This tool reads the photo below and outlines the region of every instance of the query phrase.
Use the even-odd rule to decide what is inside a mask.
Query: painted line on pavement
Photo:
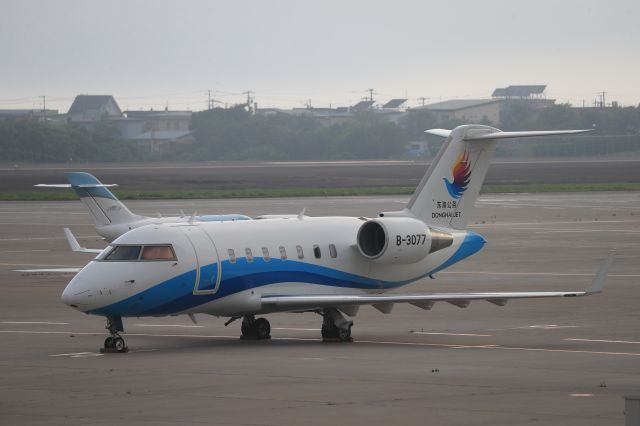
[[[135,326],[146,327],[166,327],[187,328],[202,328],[205,326],[199,325],[189,325],[169,324],[134,324]]]
[[[454,349],[470,349],[501,350],[560,353],[575,354],[600,355],[640,357],[640,353],[626,352],[597,351],[581,350],[515,347],[496,345],[474,345],[444,344],[413,342],[402,342],[359,340],[355,340],[354,343],[359,344],[367,344],[397,346],[436,347]],[[211,335],[173,334],[127,333],[126,336],[155,337],[172,337],[206,339],[224,339],[241,341],[237,336]],[[31,334],[52,334],[85,335],[97,336],[103,333],[56,331],[31,331],[9,330],[0,330],[0,333]],[[275,337],[271,340],[316,342],[320,343],[323,340],[316,338]]]
[[[457,336],[464,336],[485,337],[491,337],[492,335],[486,334],[482,334],[460,333],[456,333],[434,332],[426,332],[416,331],[412,331],[410,332],[414,334],[431,335],[436,335]]]
[[[636,341],[614,340],[592,339],[574,338],[567,338],[563,340],[570,341],[592,342],[603,343],[613,343],[632,344],[640,344],[640,341]]]

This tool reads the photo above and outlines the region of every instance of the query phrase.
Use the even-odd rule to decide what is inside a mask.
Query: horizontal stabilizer
[[[444,137],[446,138],[447,136],[448,138],[451,133],[451,130],[443,129],[428,129],[430,130],[426,130],[425,133],[430,134],[437,136]]]
[[[494,139],[505,139],[512,138],[533,137],[556,136],[579,134],[593,131],[591,129],[586,129],[582,130],[568,130],[546,131],[527,131],[505,132],[495,132],[476,135],[468,135],[463,139],[466,141],[487,140]]]
[[[504,131],[476,134],[478,135],[469,134],[464,137],[464,141],[484,140],[513,138],[532,137],[556,136],[580,134],[594,131],[591,129],[584,129],[580,130],[565,130],[543,131],[520,131],[508,132]],[[425,131],[425,133],[443,137],[449,137],[452,131],[444,129],[431,129]]]

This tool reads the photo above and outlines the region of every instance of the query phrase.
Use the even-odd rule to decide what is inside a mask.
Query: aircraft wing
[[[105,187],[105,188],[118,186],[118,184],[104,184],[101,183],[97,184],[83,184],[79,185],[63,184],[35,184],[34,187],[49,188],[70,188],[74,187],[81,188],[94,188]]]
[[[95,253],[99,253],[103,251],[103,249],[90,249],[80,246],[77,240],[70,230],[70,229],[65,227],[63,229],[71,250],[75,252]]]
[[[60,268],[38,269],[32,269],[14,270],[14,272],[19,272],[25,275],[74,275],[79,272],[82,268],[78,267],[78,268],[71,267],[69,268]]]
[[[409,303],[420,308],[429,310],[435,302],[447,302],[465,309],[473,300],[484,300],[503,307],[509,299],[515,299],[561,297],[582,297],[602,292],[603,287],[610,268],[613,262],[615,253],[612,251],[601,267],[588,288],[582,291],[535,292],[451,293],[407,294],[338,295],[292,295],[262,296],[261,300],[263,309],[275,311],[292,311],[313,310],[325,308],[336,308],[340,310],[356,312],[352,309],[362,305],[370,305],[384,313],[390,313],[394,303]]]

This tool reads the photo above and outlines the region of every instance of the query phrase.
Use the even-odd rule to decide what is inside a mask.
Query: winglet
[[[99,249],[89,249],[81,246],[75,237],[72,233],[69,228],[64,228],[64,232],[70,247],[72,251],[77,252],[95,253],[99,253],[103,250]]]
[[[597,273],[590,285],[585,291],[585,295],[589,295],[596,294],[602,292],[603,288],[605,282],[610,269],[614,261],[615,256],[616,252],[613,249],[609,254],[609,255],[600,268]]]

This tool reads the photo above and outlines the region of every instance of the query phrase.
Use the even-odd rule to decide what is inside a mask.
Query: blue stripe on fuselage
[[[227,261],[222,261],[222,278],[218,291],[214,294],[193,294],[196,275],[195,269],[170,279],[121,301],[87,312],[91,314],[107,316],[156,316],[173,314],[243,291],[271,284],[291,282],[357,289],[389,289],[401,286],[425,277],[443,269],[471,255],[481,249],[485,241],[479,234],[469,232],[456,252],[445,262],[435,269],[415,278],[401,281],[387,281],[377,280],[317,265],[290,260],[273,259],[267,262],[260,258],[254,258],[253,263],[248,263],[245,258],[238,258],[234,264]]]

